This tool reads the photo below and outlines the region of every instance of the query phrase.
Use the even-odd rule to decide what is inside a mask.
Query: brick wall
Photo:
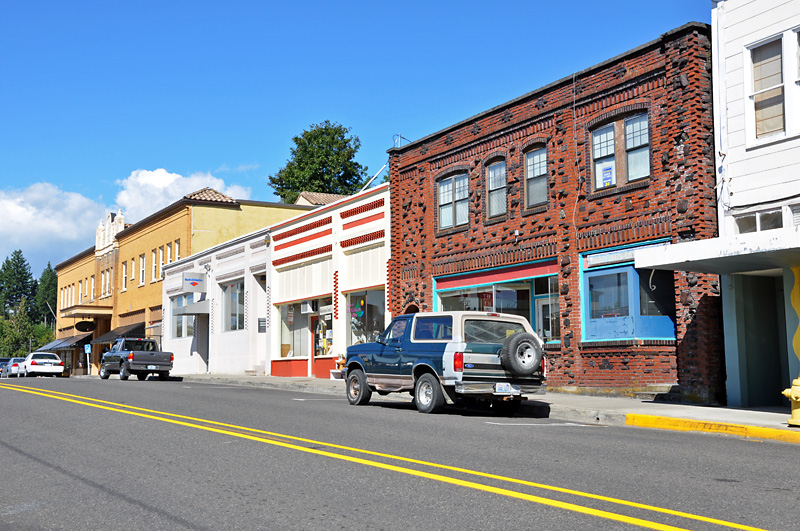
[[[716,277],[675,273],[677,332],[675,342],[645,341],[607,345],[582,341],[579,253],[661,239],[675,242],[716,236],[709,27],[692,22],[634,50],[556,82],[407,145],[390,150],[391,206],[391,311],[398,314],[411,309],[432,310],[433,278],[445,274],[466,273],[539,260],[553,259],[558,263],[562,338],[560,348],[548,350],[550,387],[597,388],[624,394],[653,385],[679,385],[685,398],[700,402],[724,402],[724,373],[718,281]],[[591,129],[627,114],[648,112],[650,148],[650,178],[593,192]],[[437,230],[437,180],[459,172],[469,175],[469,223],[449,230]],[[526,150],[547,146],[548,204],[526,209],[524,193]],[[506,215],[487,218],[486,167],[498,159],[506,162],[507,194]]]

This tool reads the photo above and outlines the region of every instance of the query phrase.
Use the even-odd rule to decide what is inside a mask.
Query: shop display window
[[[226,283],[221,286],[223,294],[223,327],[225,331],[243,330],[245,326],[244,311],[244,279],[230,283]]]
[[[300,303],[280,305],[281,321],[281,358],[291,357],[308,356],[310,351],[309,338],[310,340],[308,314],[302,313]]]
[[[675,339],[675,297],[673,273],[668,271],[637,270],[631,264],[615,267],[584,272],[584,296],[585,320],[584,339],[589,340],[632,339]]]
[[[172,338],[192,337],[194,333],[194,316],[190,315],[174,315],[172,321]],[[170,298],[173,309],[180,308],[194,303],[194,292],[181,295]]]
[[[370,290],[350,293],[347,297],[348,303],[348,313],[350,324],[350,328],[348,336],[348,345],[370,342],[374,342],[385,327],[385,298],[383,290]]]

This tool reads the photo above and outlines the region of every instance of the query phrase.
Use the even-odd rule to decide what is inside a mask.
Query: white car
[[[25,358],[11,358],[3,369],[2,372],[2,377],[7,378],[13,376],[18,378],[21,372],[20,367]]]
[[[49,352],[33,352],[26,357],[20,364],[19,371],[21,375],[25,377],[29,376],[44,375],[58,376],[62,374],[64,369],[64,363],[57,354]]]

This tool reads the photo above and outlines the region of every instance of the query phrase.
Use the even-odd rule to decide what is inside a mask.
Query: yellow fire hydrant
[[[791,418],[787,420],[789,425],[792,426],[800,427],[800,378],[793,380],[792,387],[783,391],[782,394],[791,401]]]

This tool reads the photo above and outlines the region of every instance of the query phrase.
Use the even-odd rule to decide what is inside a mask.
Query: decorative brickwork
[[[378,240],[384,238],[385,234],[384,230],[374,232],[345,240],[340,243],[341,248],[346,248],[367,243],[371,241]]]
[[[273,261],[273,266],[277,267],[296,261],[304,260],[312,257],[332,252],[332,245],[328,245],[326,246],[293,255],[276,260]]]
[[[570,76],[407,145],[390,149],[391,211],[391,245],[389,307],[395,315],[411,308],[432,311],[436,277],[507,268],[521,263],[556,260],[559,266],[558,281],[561,343],[548,345],[549,387],[578,389],[603,388],[609,393],[626,394],[655,385],[677,385],[686,401],[724,403],[724,369],[718,277],[675,273],[676,332],[674,341],[591,342],[582,340],[581,275],[585,253],[659,241],[675,242],[716,237],[715,184],[709,26],[692,22],[620,56]],[[593,130],[644,112],[647,117],[649,176],[598,189],[593,158]],[[457,173],[468,175],[468,223],[439,230],[437,181]],[[546,147],[546,203],[526,207],[526,152]],[[506,161],[506,214],[488,219],[487,164],[501,159]],[[624,148],[625,134],[620,126],[619,140]]]
[[[274,234],[272,236],[272,241],[278,241],[295,236],[299,234],[328,225],[332,223],[332,218],[330,216],[316,221],[293,229],[285,232]]]
[[[340,213],[340,218],[343,219],[368,212],[368,211],[380,208],[384,206],[384,198],[379,199],[352,209],[347,210]]]

